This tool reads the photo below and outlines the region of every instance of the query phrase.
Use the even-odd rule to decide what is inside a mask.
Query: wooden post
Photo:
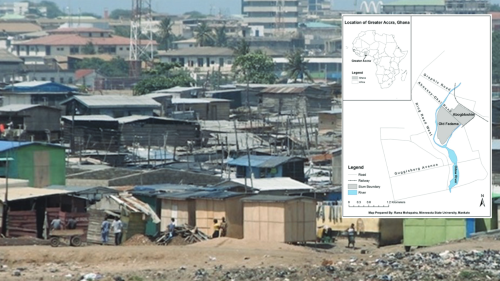
[[[305,128],[306,136],[306,147],[308,151],[310,147],[309,146],[310,141],[309,136],[307,121],[307,117],[306,114],[303,114]]]

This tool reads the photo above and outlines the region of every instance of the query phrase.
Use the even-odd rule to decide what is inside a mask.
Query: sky
[[[157,12],[171,14],[181,14],[190,11],[196,10],[209,15],[212,6],[212,14],[218,14],[220,9],[222,14],[241,14],[241,0],[152,0],[152,9]],[[131,9],[131,0],[51,0],[59,6],[65,12],[66,7],[70,6],[73,13],[77,13],[79,7],[82,12],[91,12],[102,16],[105,8],[107,8],[110,12],[115,9]],[[355,1],[359,4],[363,1],[361,0],[332,0],[335,8],[342,10],[355,8],[354,3]],[[16,0],[0,0],[0,2],[16,2]],[[30,0],[34,2],[41,2],[41,0]],[[385,1],[388,2],[395,0]]]
[[[213,14],[218,14],[219,10],[223,14],[241,14],[241,0],[152,0],[152,9],[157,12],[169,14],[182,14],[186,12],[196,10],[205,14],[209,14],[211,9]],[[53,0],[64,12],[68,5],[71,9],[72,13],[77,13],[79,7],[82,12],[91,12],[102,16],[106,7],[110,12],[115,9],[131,9],[131,0]],[[354,10],[360,6],[363,0],[331,0],[335,10]],[[0,0],[0,3],[5,2],[16,2],[16,0]],[[490,3],[499,4],[500,0],[490,0]],[[396,0],[386,0],[382,2],[389,3]],[[34,2],[39,2],[42,0],[30,0]],[[353,4],[357,2],[357,7]]]

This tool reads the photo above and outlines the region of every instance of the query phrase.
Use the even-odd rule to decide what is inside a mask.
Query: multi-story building
[[[129,48],[130,42],[129,38],[112,35],[111,31],[94,28],[63,28],[50,31],[48,36],[26,41],[18,41],[13,43],[10,49],[11,52],[24,60],[25,64],[43,64],[45,56],[65,56],[83,54],[91,52],[90,48],[93,48],[93,52],[97,54],[109,54],[124,58],[129,58]],[[144,45],[148,43],[146,39],[140,42]],[[153,42],[155,50],[157,43]]]
[[[483,14],[488,12],[489,6],[489,0],[436,0],[422,1],[410,0],[408,1],[398,1],[389,3],[383,5],[382,12],[388,14],[426,14],[430,13],[435,14]]]
[[[245,21],[250,26],[262,26],[264,30],[264,35],[275,35],[288,34],[297,32],[299,13],[299,0],[270,0],[266,1],[260,0],[242,0],[242,12],[245,17]]]

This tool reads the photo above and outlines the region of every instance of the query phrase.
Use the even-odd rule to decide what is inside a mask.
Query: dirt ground
[[[291,269],[307,265],[311,270],[325,264],[336,264],[355,259],[361,262],[374,260],[384,253],[404,252],[403,246],[399,245],[377,248],[371,240],[357,239],[356,249],[348,249],[346,240],[342,239],[331,245],[315,245],[299,246],[280,243],[271,243],[223,238],[219,238],[185,246],[107,246],[63,247],[53,248],[49,246],[6,246],[0,247],[0,269],[0,280],[79,280],[80,276],[90,273],[97,273],[103,276],[102,280],[220,280],[208,278],[210,272],[218,270],[228,270],[238,268],[254,269],[268,267]],[[458,242],[416,250],[439,252],[446,250],[481,250],[485,249],[500,250],[500,243],[486,239]],[[300,271],[291,277],[254,279],[250,278],[227,278],[222,280],[322,280],[320,279],[309,279],[308,273]],[[13,276],[14,271],[18,271],[21,276]],[[326,280],[348,280],[327,278]]]

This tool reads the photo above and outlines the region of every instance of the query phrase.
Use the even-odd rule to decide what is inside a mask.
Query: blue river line
[[[439,110],[443,105],[446,101],[450,94],[457,88],[462,84],[460,82],[460,84],[451,90],[448,94],[444,100],[437,109],[435,115],[436,130],[433,137],[433,140],[439,147],[447,149],[448,153],[450,159],[454,164],[452,172],[454,176],[451,180],[449,186],[449,190],[451,193],[451,189],[458,184],[459,178],[459,172],[457,162],[457,156],[455,152],[447,147],[449,139],[450,139],[453,134],[461,125],[457,126],[457,127],[450,135],[444,146],[436,142],[435,139],[438,127],[437,116]]]

